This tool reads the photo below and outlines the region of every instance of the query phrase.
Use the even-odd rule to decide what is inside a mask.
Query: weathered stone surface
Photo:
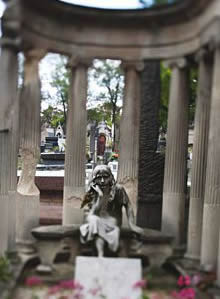
[[[170,85],[169,107],[168,120],[167,140],[166,147],[163,195],[162,220],[162,232],[175,236],[176,245],[179,245],[183,243],[184,229],[184,212],[186,192],[186,157],[188,141],[188,108],[189,88],[188,71],[186,67],[182,68],[183,64],[182,60],[177,59],[176,62],[172,61],[172,73]]]
[[[63,210],[63,224],[83,223],[83,219],[79,209],[80,205],[85,193],[85,176],[86,148],[86,131],[87,117],[86,110],[87,88],[87,74],[88,66],[87,61],[80,60],[80,57],[73,56],[69,61],[69,65],[71,69],[72,79],[71,78],[70,95],[68,112],[67,127],[65,161],[64,191]]]
[[[17,193],[16,200],[16,241],[20,241],[32,240],[31,233],[31,228],[33,228],[39,226],[40,204],[39,199],[39,195],[22,195],[21,193]]]
[[[37,269],[40,273],[43,267],[43,270],[46,265],[46,269],[51,272],[53,268],[53,264],[57,254],[65,247],[68,247],[70,250],[70,255],[71,255],[70,259],[72,262],[77,254],[79,254],[80,241],[79,238],[79,225],[70,225],[66,226],[56,225],[52,225],[50,226],[43,226],[36,228],[32,230],[32,234],[37,241],[36,246],[41,263]]]
[[[125,87],[122,114],[120,122],[120,150],[118,175],[117,179],[120,184],[124,187],[133,205],[134,212],[136,217],[137,195],[137,186],[138,168],[139,146],[139,134],[140,112],[140,71],[142,70],[143,64],[141,61],[134,61],[132,62],[123,62],[122,64],[125,74]]]
[[[101,11],[72,5],[60,2],[52,2],[49,0],[37,1],[31,0],[27,2],[22,2],[22,10],[25,23],[25,30],[24,41],[31,42],[31,44],[45,48],[51,51],[64,53],[68,55],[79,52],[86,56],[104,58],[110,57],[113,59],[123,58],[121,59],[153,59],[170,58],[182,55],[191,54],[199,48],[201,44],[208,43],[208,39],[218,33],[218,27],[217,23],[212,22],[212,16],[218,16],[220,4],[218,0],[213,1],[207,0],[187,1],[182,4],[182,1],[175,3],[175,7],[171,6],[165,6],[158,10],[156,6],[149,10],[146,9],[134,11],[114,11],[104,10]],[[54,18],[54,15],[64,14],[65,18]],[[218,21],[214,17],[213,21]],[[109,24],[114,24],[114,26],[109,26]],[[33,18],[35,21],[32,25]],[[207,9],[204,8],[209,5]]]
[[[14,239],[15,231],[15,209],[16,181],[17,147],[18,126],[17,117],[18,113],[17,82],[17,54],[15,48],[11,45],[4,45],[2,40],[2,44],[0,60],[0,88],[1,90],[0,99],[0,169],[0,234],[1,238],[0,243],[0,255],[3,255],[6,250],[13,250],[15,245],[15,237]]]
[[[141,294],[140,288],[133,288],[134,284],[142,278],[141,267],[141,261],[138,259],[114,258],[103,258],[85,257],[79,256],[76,260],[75,280],[84,286],[84,293],[86,299],[94,298],[94,291],[97,290],[96,298],[102,294],[104,298],[109,299],[120,299],[125,298],[136,299],[140,298]]]
[[[220,179],[220,134],[219,136],[220,128],[219,116],[220,110],[220,93],[219,95],[220,87],[219,83],[220,69],[220,50],[219,45],[215,51],[214,60],[214,64],[212,86],[212,90],[210,112],[210,114],[208,144],[209,145],[207,159],[206,177],[205,186],[204,202],[203,219],[202,238],[201,251],[201,265],[210,265],[214,269],[216,268],[216,264],[218,260],[220,255],[219,248],[219,232],[220,220],[219,216],[220,212],[220,189],[219,185]],[[217,266],[220,268],[220,265]],[[218,279],[219,282],[219,276]]]
[[[199,74],[199,83],[197,95],[194,136],[193,151],[193,156],[191,172],[190,204],[189,211],[188,236],[187,253],[187,257],[195,259],[199,259],[200,258],[202,230],[202,224],[204,200],[205,178],[207,159],[208,137],[209,126],[210,110],[210,102],[212,78],[212,63],[205,58],[206,51],[202,50],[199,54],[200,55]]]

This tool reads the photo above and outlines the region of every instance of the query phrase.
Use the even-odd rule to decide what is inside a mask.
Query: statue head
[[[115,181],[112,173],[110,168],[108,166],[104,165],[97,165],[93,171],[91,183],[98,185],[101,189],[103,189],[107,187],[112,187],[115,183]]]

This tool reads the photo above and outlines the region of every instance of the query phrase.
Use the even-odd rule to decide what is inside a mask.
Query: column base
[[[177,247],[178,246],[182,243],[184,234],[184,214],[185,198],[185,194],[183,193],[163,193],[163,197],[162,218],[162,232],[169,235],[174,236],[174,243]]]
[[[8,204],[9,196],[0,194],[0,234],[1,238],[0,243],[0,256],[3,255],[4,255],[8,248]]]
[[[198,197],[191,197],[190,200],[189,220],[188,223],[188,233],[187,248],[187,252],[186,254],[189,258],[197,260],[200,259],[201,251],[201,241],[202,227],[203,207],[203,199]]]
[[[198,255],[196,255],[186,252],[184,256],[186,259],[198,261],[200,260],[200,256]]]
[[[218,255],[219,235],[220,217],[219,219],[220,211],[220,205],[216,205],[208,204],[204,203],[203,225],[202,237],[201,256],[201,264],[203,268],[214,269],[216,268]]]
[[[64,189],[63,213],[62,225],[75,224],[82,224],[84,221],[84,214],[83,209],[80,209],[81,204],[85,194],[85,190],[84,187],[71,187],[65,186]]]
[[[8,211],[8,250],[9,252],[13,252],[15,250],[16,246],[16,200],[17,192],[15,191],[9,191]]]
[[[40,195],[24,195],[18,192],[17,194],[16,201],[16,241],[20,242],[27,241],[32,241],[33,239],[32,235],[31,234],[31,230],[36,227],[39,226],[40,212]]]

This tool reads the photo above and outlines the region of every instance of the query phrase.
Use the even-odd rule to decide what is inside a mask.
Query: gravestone
[[[75,281],[79,283],[84,287],[83,294],[85,299],[103,298],[110,299],[121,299],[125,298],[134,299],[139,299],[142,293],[141,289],[135,287],[135,283],[141,280],[142,276],[141,263],[141,259],[115,258],[106,258],[88,257],[78,256],[76,260]]]

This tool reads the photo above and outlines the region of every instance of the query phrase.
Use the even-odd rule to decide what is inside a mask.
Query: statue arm
[[[126,213],[128,221],[129,226],[132,231],[138,233],[136,234],[141,234],[143,233],[143,229],[139,227],[135,224],[135,219],[133,209],[130,201],[126,192],[124,188],[123,189],[124,204],[126,211]]]
[[[97,213],[95,212],[99,209],[102,197],[103,197],[103,193],[99,186],[98,185],[94,185],[90,187],[96,192],[96,195],[92,203],[91,209],[89,213],[90,215],[95,214]]]

